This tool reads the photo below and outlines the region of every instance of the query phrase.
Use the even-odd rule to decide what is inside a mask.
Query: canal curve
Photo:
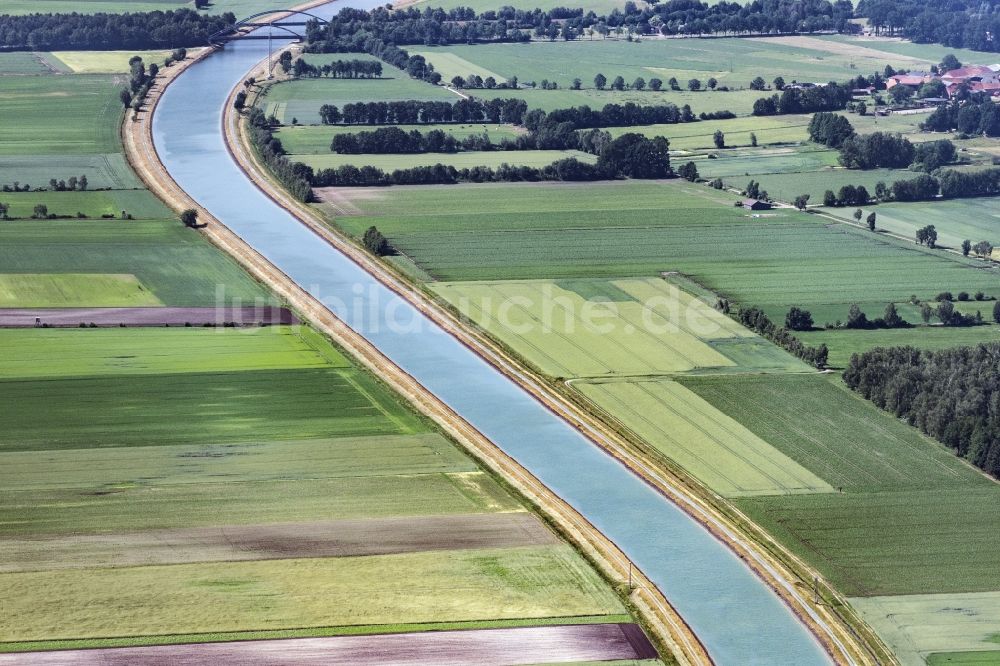
[[[460,342],[423,315],[257,189],[230,156],[223,137],[222,117],[229,93],[266,54],[267,41],[237,41],[189,68],[163,94],[152,121],[155,147],[168,172],[190,196],[339,317],[573,507],[619,547],[652,580],[697,635],[714,661],[721,666],[831,664],[831,660],[814,636],[769,586],[708,530]],[[376,0],[348,0],[310,10],[331,16],[339,7],[369,8],[383,4]]]

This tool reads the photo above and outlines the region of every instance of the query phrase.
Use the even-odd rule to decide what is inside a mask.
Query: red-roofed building
[[[994,74],[993,70],[986,66],[974,65],[970,65],[944,73],[941,77],[944,81],[966,81],[979,79]]]
[[[920,88],[923,84],[936,79],[932,74],[914,73],[912,74],[902,74],[889,77],[886,81],[886,86],[888,90],[898,85],[902,85],[914,88]]]

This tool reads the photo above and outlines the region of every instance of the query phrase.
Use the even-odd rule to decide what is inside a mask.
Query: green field
[[[929,43],[915,43],[899,39],[876,39],[843,35],[823,35],[816,38],[837,45],[846,45],[851,48],[869,48],[906,57],[912,58],[936,64],[946,55],[953,54],[962,62],[966,64],[990,64],[996,61],[996,54]]]
[[[889,185],[894,181],[913,178],[914,174],[907,170],[895,169],[850,170],[837,166],[837,152],[808,144],[801,147],[753,148],[744,147],[731,150],[713,150],[706,154],[675,157],[677,165],[688,159],[695,161],[701,177],[707,179],[721,178],[726,186],[742,190],[751,179],[758,181],[771,197],[780,201],[791,202],[800,194],[810,194],[810,204],[822,204],[824,192],[829,189],[836,193],[842,185],[863,185],[873,194],[877,182],[882,181]]]
[[[931,666],[995,666],[1000,663],[1000,650],[992,651],[968,652],[947,652],[933,653],[929,655],[926,660],[926,665]]]
[[[0,53],[0,76],[15,75],[33,75],[67,71],[68,69],[63,63],[49,54],[21,52]]]
[[[175,9],[194,7],[186,0],[10,0],[4,0],[3,12],[8,14],[53,13],[114,13],[164,11]],[[239,17],[274,8],[275,3],[268,0],[213,0],[207,12],[214,14],[221,14],[231,10]]]
[[[109,191],[61,191],[0,193],[0,201],[9,205],[8,217],[27,219],[34,215],[34,207],[39,203],[47,206],[50,215],[76,217],[81,213],[89,218],[99,218],[110,215],[118,219],[123,211],[137,220],[151,219],[160,220],[172,217],[173,213],[165,205],[146,190],[113,190]],[[47,180],[43,185],[48,186]]]
[[[871,493],[906,490],[964,487],[972,488],[991,487],[988,481],[940,445],[919,434],[917,430],[892,418],[842,387],[822,376],[761,376],[681,377],[677,381],[767,442],[835,487],[850,493]]]
[[[140,56],[147,65],[155,63],[159,65],[170,55],[171,51],[61,51],[50,54],[67,68],[74,73],[87,74],[120,73],[128,73],[130,68],[129,61],[134,56]],[[198,49],[188,49],[192,55],[197,53]]]
[[[11,185],[18,182],[22,187],[28,185],[34,188],[43,187],[48,188],[50,179],[54,178],[67,180],[73,176],[87,175],[89,188],[136,189],[144,186],[132,171],[122,153],[105,153],[88,155],[0,155],[0,183]],[[0,193],[0,197],[6,198],[8,193]]]
[[[448,9],[458,7],[470,7],[480,12],[498,9],[496,4],[489,0],[475,0],[471,2],[463,2],[459,0],[420,0],[417,7],[422,9],[426,7]],[[582,8],[586,12],[593,11],[599,15],[604,15],[616,8],[624,8],[625,0],[584,0],[575,3],[571,6]],[[544,9],[551,9],[566,6],[556,0],[516,0],[507,4],[519,9],[532,10],[537,8]],[[645,5],[641,0],[635,4],[641,6]]]
[[[830,485],[677,382],[660,380],[654,381],[579,383],[573,385],[598,407],[638,436],[656,451],[683,467],[716,492],[727,497],[834,492]]]
[[[333,137],[339,134],[350,134],[378,129],[378,126],[301,126],[297,127],[283,127],[274,134],[281,141],[286,151],[295,154],[330,154]],[[425,133],[434,130],[441,130],[460,140],[470,136],[480,136],[486,133],[495,144],[504,138],[514,138],[519,134],[512,126],[481,124],[428,124],[424,125],[395,125],[400,129],[407,132],[415,130]]]
[[[166,305],[211,306],[219,302],[238,301],[245,305],[267,298],[266,292],[231,260],[223,256],[195,232],[184,228],[177,220],[157,221],[40,220],[0,223],[0,265],[4,273],[131,274],[157,298]]]
[[[610,128],[609,131],[615,136],[630,132],[639,132],[649,136],[662,136],[669,137],[671,151],[697,151],[701,149],[715,151],[717,155],[724,157],[728,151],[719,152],[715,149],[713,137],[716,131],[723,131],[727,147],[751,146],[751,134],[755,134],[759,145],[806,142],[808,138],[807,128],[809,123],[809,116],[792,115],[774,117],[740,118],[725,120],[700,121],[695,123],[671,124]],[[680,155],[674,157],[675,164],[683,163],[684,157]]]
[[[275,370],[282,369],[347,368],[348,361],[310,329],[303,326],[238,329],[220,328],[63,329],[0,330],[0,349],[7,351],[0,360],[0,378],[80,377]]]
[[[379,399],[373,380],[356,372],[332,368],[328,369],[293,369],[207,373],[81,377],[63,380],[14,379],[0,383],[0,392],[13,413],[0,440],[0,450],[66,449],[88,447],[164,445],[198,442],[232,442],[259,439],[287,439],[409,432],[417,428],[416,421],[384,393]],[[47,419],[46,428],[39,428],[35,413],[44,408]]]
[[[727,110],[742,116],[750,115],[754,101],[763,93],[748,90],[691,92],[686,89],[679,91],[632,91],[598,90],[591,87],[578,90],[562,87],[556,90],[543,90],[539,88],[499,89],[479,89],[464,91],[475,97],[485,99],[502,98],[523,98],[530,108],[538,108],[546,111],[583,105],[598,109],[609,103],[623,104],[631,102],[641,105],[673,104],[679,107],[689,105],[695,114]],[[646,74],[647,80],[657,74]],[[685,78],[681,85],[687,86]]]
[[[567,546],[555,547],[465,551],[375,556],[129,568],[121,569],[7,574],[0,576],[0,587],[9,611],[0,622],[0,640],[34,640],[107,636],[107,616],[116,617],[115,630],[121,636],[188,633],[286,627],[304,628],[356,624],[379,624],[608,614],[622,612],[621,604],[582,559]]]
[[[396,169],[401,169],[442,164],[460,169],[481,166],[496,168],[503,164],[541,168],[561,159],[575,158],[583,162],[594,163],[597,158],[593,154],[572,150],[527,150],[523,151],[474,151],[454,153],[392,154],[339,154],[333,153],[321,154],[291,155],[289,159],[307,164],[315,169],[333,168],[344,165],[371,166],[390,172]]]
[[[132,275],[98,274],[0,274],[0,307],[60,308],[65,307],[124,307],[157,306],[163,304]]]
[[[1,355],[0,395],[10,411],[0,443],[0,593],[18,609],[0,619],[0,641],[18,642],[14,649],[31,649],[30,641],[95,639],[91,647],[110,639],[141,643],[170,642],[172,635],[195,634],[187,640],[210,640],[220,632],[313,630],[328,634],[351,633],[351,626],[460,622],[472,627],[509,619],[525,625],[548,618],[621,618],[625,608],[583,559],[524,512],[522,504],[370,376],[350,365],[342,354],[309,328],[274,327],[258,329],[83,329],[0,331],[0,348],[18,352]],[[379,520],[405,520],[392,534],[406,543],[408,529],[432,541],[448,515],[496,531],[514,513],[537,526],[543,539],[516,545],[517,535],[496,534],[488,547],[454,549],[443,530],[439,544],[396,553],[316,557],[313,530],[332,521],[362,536],[380,528]],[[245,553],[229,542],[234,534],[250,534],[264,553]],[[273,529],[292,535],[273,545]],[[378,547],[380,536],[360,541]]]
[[[348,103],[368,101],[431,100],[458,101],[458,96],[441,87],[413,79],[387,65],[388,69],[380,79],[336,79],[332,78],[302,79],[281,82],[267,88],[266,95],[258,101],[268,115],[274,115],[284,124],[292,124],[295,119],[300,124],[313,125],[320,124],[319,109],[323,104],[332,104],[340,107]],[[356,54],[331,54],[322,61],[356,56]]]
[[[885,52],[844,53],[841,46],[816,40],[767,39],[678,39],[631,42],[619,40],[585,39],[568,42],[533,42],[529,44],[507,44],[455,45],[419,51],[449,80],[455,74],[466,75],[471,73],[461,60],[492,71],[506,78],[516,76],[522,81],[556,80],[561,87],[568,88],[574,78],[580,78],[586,87],[593,87],[593,77],[599,72],[611,79],[620,74],[629,83],[637,77],[668,79],[675,76],[683,87],[689,78],[699,78],[704,83],[710,76],[731,88],[746,88],[754,77],[759,75],[769,82],[779,74],[787,80],[823,82],[856,76],[858,72],[881,71],[887,63],[897,67],[914,64],[914,59]],[[436,59],[439,54],[449,54],[440,60]]]
[[[853,599],[852,603],[872,626],[877,629],[900,659],[904,666],[923,666],[925,658],[930,666],[956,665],[961,666],[993,666],[998,663],[1000,636],[1000,592],[965,594],[892,596],[860,599]]]
[[[908,346],[930,350],[945,349],[957,346],[975,345],[984,342],[994,342],[1000,340],[1000,326],[988,325],[962,328],[936,326],[881,330],[821,330],[797,334],[802,341],[811,345],[827,344],[830,350],[829,361],[832,367],[841,368],[846,366],[852,354],[866,351],[875,347]],[[992,302],[974,304],[981,309],[987,321],[991,320]],[[870,313],[871,317],[881,316],[880,311]]]
[[[113,153],[120,151],[117,122],[121,112],[121,104],[118,98],[119,86],[111,76],[79,75],[80,76],[0,77],[0,118],[16,118],[17,122],[0,122],[0,155],[51,155]],[[0,183],[10,182],[9,175],[0,171]],[[73,118],[74,122],[65,122],[65,118]]]
[[[889,203],[870,208],[877,214],[877,224],[879,228],[910,238],[914,236],[916,230],[928,224],[933,224],[938,232],[940,245],[954,249],[959,249],[963,240],[969,239],[973,244],[981,240],[987,240],[1000,247],[1000,199],[993,197],[935,201],[930,203]],[[852,210],[833,209],[830,213],[849,219]]]
[[[678,382],[841,492],[822,494],[754,497],[736,500],[739,507],[823,573],[841,591],[851,596],[900,595],[934,592],[988,591],[994,583],[989,571],[1000,565],[1000,488],[941,446],[828,379],[820,376],[683,377]]]
[[[984,478],[977,488],[965,483],[951,488],[926,489],[917,487],[911,490],[888,493],[826,494],[738,499],[737,505],[755,521],[819,570],[840,591],[851,596],[904,595],[996,590],[995,573],[1000,562],[1000,490]]]
[[[709,306],[660,279],[638,280],[587,280],[433,283],[432,288],[437,295],[503,341],[546,374],[559,377],[596,377],[652,375],[712,368],[735,369],[737,364],[712,343],[753,344],[755,336]],[[760,366],[805,369],[790,357],[774,359],[762,355]]]
[[[430,276],[444,281],[477,280],[649,276],[676,270],[736,302],[760,306],[779,321],[791,305],[809,308],[817,324],[846,320],[849,305],[859,303],[868,313],[880,314],[889,300],[903,305],[914,295],[929,300],[942,291],[995,292],[999,273],[977,262],[948,258],[921,247],[843,225],[825,225],[821,219],[789,210],[777,210],[754,217],[732,206],[733,195],[676,181],[668,183],[630,183],[514,185],[436,188],[418,194],[415,188],[394,188],[352,197],[354,190],[341,193],[366,215],[336,217],[335,223],[354,235],[374,224],[389,237],[394,246]],[[919,322],[917,307],[900,305],[902,316]],[[434,209],[430,196],[439,197]]]

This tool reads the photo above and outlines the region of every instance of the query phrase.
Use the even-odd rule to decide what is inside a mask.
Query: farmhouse
[[[949,98],[953,97],[961,88],[965,87],[971,92],[985,92],[994,97],[1000,96],[1000,64],[987,66],[981,65],[970,65],[948,71],[940,75],[919,71],[897,74],[888,78],[886,82],[887,90],[901,85],[917,90],[926,83],[939,80],[944,84]]]
[[[761,210],[767,210],[771,209],[771,203],[766,202],[755,199],[744,199],[742,203],[743,208],[756,211]]]

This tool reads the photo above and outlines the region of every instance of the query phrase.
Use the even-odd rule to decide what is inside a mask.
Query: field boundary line
[[[429,417],[483,465],[508,482],[542,513],[610,580],[623,583],[630,575],[636,588],[629,598],[656,638],[683,666],[713,663],[702,645],[686,623],[666,601],[648,578],[611,542],[587,520],[449,408],[320,303],[187,195],[169,175],[156,154],[152,133],[152,116],[165,88],[185,70],[212,52],[208,49],[194,58],[167,69],[153,87],[147,99],[147,108],[136,123],[127,113],[122,127],[123,140],[130,163],[152,192],[177,211],[193,207],[207,224],[201,231],[212,243],[235,259],[249,272],[284,298],[363,365],[388,384],[420,412]],[[326,0],[316,0],[301,7],[325,4]]]

